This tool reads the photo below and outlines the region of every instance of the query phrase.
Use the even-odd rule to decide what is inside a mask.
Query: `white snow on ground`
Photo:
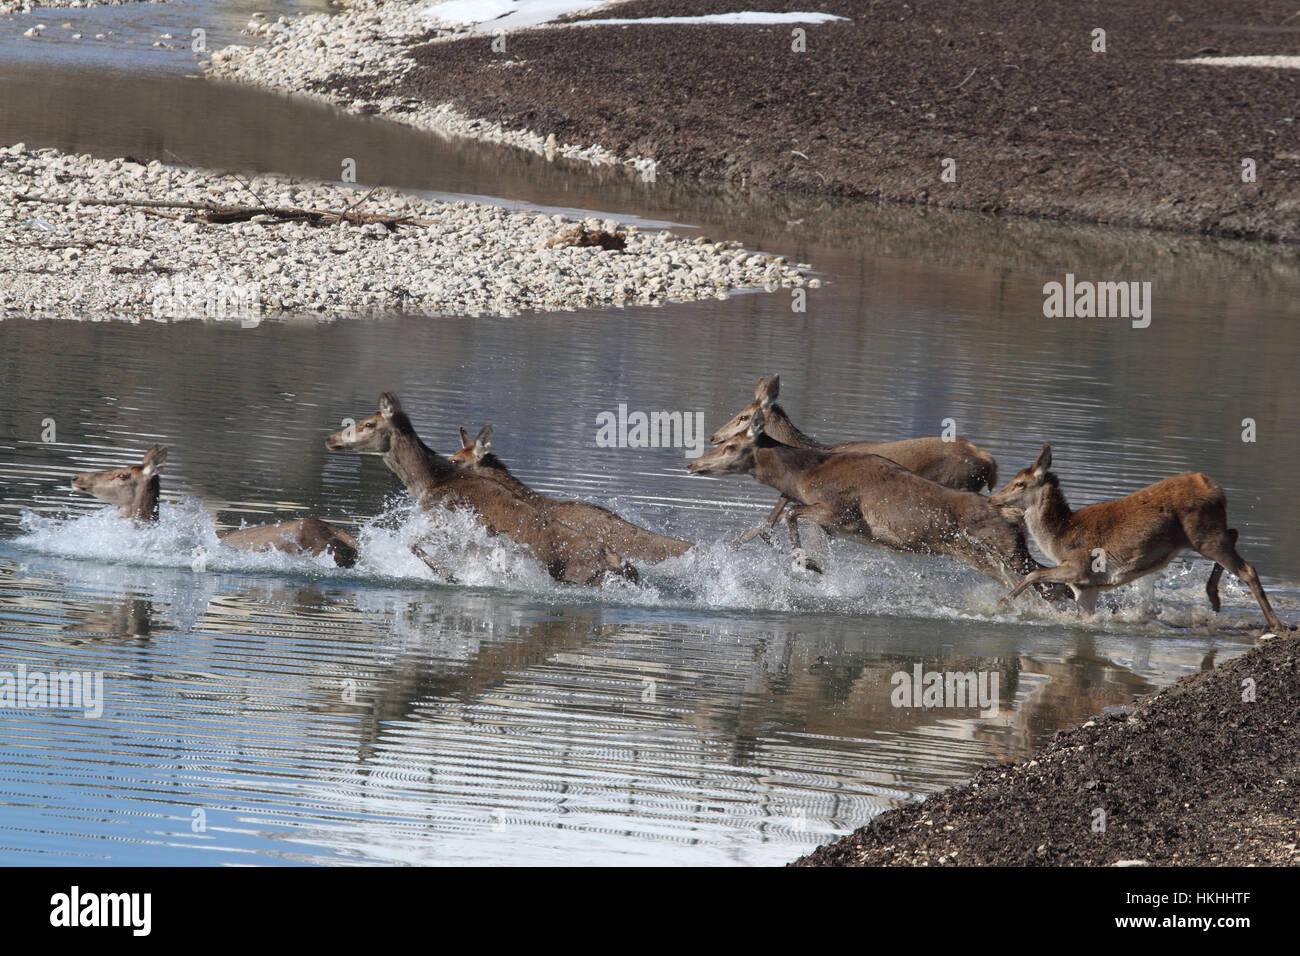
[[[582,11],[603,5],[608,0],[516,0],[448,0],[425,8],[423,12],[426,16],[447,23],[474,25],[476,30],[517,29],[545,24],[561,16]]]
[[[1295,69],[1300,69],[1300,56],[1286,55],[1253,55],[1244,56],[1201,57],[1176,61],[1181,64],[1226,66],[1231,67],[1253,67]]]
[[[471,25],[477,31],[510,30],[543,25],[567,14],[579,12],[604,5],[607,0],[446,0],[422,9],[424,15],[444,23]],[[755,24],[820,23],[848,18],[822,13],[772,13],[745,11],[735,13],[682,17],[652,17],[636,19],[595,19],[579,21],[571,25],[690,24]]]
[[[653,17],[633,19],[596,19],[577,21],[572,26],[605,25],[654,24],[772,24],[795,23],[819,23],[840,20],[847,20],[848,18],[830,14],[805,12],[771,13],[746,11],[734,13],[678,17]]]

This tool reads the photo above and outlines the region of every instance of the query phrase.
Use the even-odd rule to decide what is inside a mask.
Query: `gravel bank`
[[[450,101],[427,102],[414,97],[376,94],[356,97],[338,88],[343,77],[365,77],[367,85],[395,86],[415,65],[406,51],[428,40],[455,43],[469,34],[464,31],[435,28],[435,22],[419,11],[428,4],[350,0],[336,15],[312,14],[272,21],[256,13],[245,29],[259,43],[229,46],[213,53],[206,67],[211,75],[281,91],[312,94],[354,112],[382,115],[416,127],[526,149],[552,158],[560,156],[596,165],[623,165],[641,176],[653,175],[654,161],[634,155],[619,155],[594,143],[558,142],[554,136],[474,118],[459,111]]]
[[[949,789],[918,804],[883,813],[865,827],[798,860],[798,866],[956,865],[1112,865],[1139,861],[1154,865],[1300,865],[1296,820],[1300,818],[1300,676],[1297,672],[1300,643],[1293,636],[1266,640],[1239,659],[1187,678],[1142,702],[1128,715],[1107,715],[1058,735],[1030,760],[981,770],[969,784]]]
[[[0,15],[30,12],[34,10],[48,8],[61,8],[65,9],[80,8],[87,8],[99,6],[115,6],[138,2],[168,2],[168,0],[0,0]]]
[[[340,186],[268,176],[247,180],[206,171],[70,155],[49,149],[29,151],[21,144],[0,151],[0,312],[68,317],[250,317],[281,312],[511,314],[523,311],[648,303],[719,296],[740,288],[804,285],[804,277],[779,257],[750,254],[730,244],[621,227],[615,220],[577,224],[558,216],[508,212],[495,206],[436,202],[380,188],[367,194]],[[330,216],[303,217],[289,210],[345,211],[387,221],[342,222]],[[588,244],[601,229],[626,243],[621,251]],[[206,208],[185,208],[184,203],[235,210],[209,217]]]
[[[768,0],[760,8],[774,12],[816,9],[852,19],[804,26],[806,51],[793,52],[791,27],[717,24],[547,27],[509,32],[504,53],[494,53],[484,32],[457,37],[422,26],[413,6],[395,2],[319,25],[306,18],[278,25],[269,51],[223,50],[213,71],[268,86],[311,90],[349,107],[459,133],[606,162],[627,162],[673,174],[773,189],[889,200],[1018,215],[1270,240],[1300,241],[1300,145],[1296,129],[1300,71],[1281,68],[1227,67],[1179,62],[1202,56],[1300,55],[1295,6],[1288,0],[1249,3],[1192,0],[1100,6],[1061,0],[1035,5],[1032,17],[1014,0],[866,5],[845,0]],[[601,19],[716,14],[736,10],[731,0],[633,0],[600,10]],[[1094,51],[1096,29],[1105,29],[1105,52]],[[1245,159],[1253,161],[1253,180],[1242,180]]]

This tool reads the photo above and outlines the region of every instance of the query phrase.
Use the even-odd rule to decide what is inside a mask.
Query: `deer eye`
[[[128,479],[128,474],[124,473],[118,474],[118,480],[124,481]]]
[[[375,423],[371,422],[366,422],[363,427],[367,429],[373,429]]]
[[[746,421],[748,420],[750,416],[746,414],[747,415],[743,415],[739,416],[739,421]]]

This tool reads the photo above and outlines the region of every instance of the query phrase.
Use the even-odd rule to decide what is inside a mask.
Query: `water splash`
[[[503,535],[492,535],[469,511],[419,509],[409,497],[400,496],[358,530],[361,557],[354,569],[339,569],[328,555],[292,555],[274,550],[246,551],[222,545],[212,519],[195,498],[163,504],[156,524],[120,519],[111,507],[72,517],[23,512],[15,546],[28,551],[106,565],[137,565],[218,573],[266,574],[508,590],[561,599],[570,604],[592,603],[748,613],[778,612],[819,613],[1112,628],[1235,630],[1256,627],[1254,600],[1240,583],[1225,576],[1221,588],[1228,613],[1215,615],[1203,594],[1209,562],[1180,559],[1161,574],[1104,594],[1095,617],[1085,620],[1069,605],[1050,606],[1030,595],[1010,603],[1004,587],[949,559],[908,556],[840,541],[822,548],[823,575],[795,569],[785,544],[770,547],[757,542],[736,550],[723,541],[702,542],[688,554],[655,565],[641,564],[638,585],[618,579],[588,589],[556,584],[527,549]],[[1277,596],[1282,607],[1293,603],[1288,593]]]

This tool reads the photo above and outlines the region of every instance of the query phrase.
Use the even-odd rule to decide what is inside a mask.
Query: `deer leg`
[[[1023,579],[1010,593],[1010,597],[1014,598],[1019,596],[1025,589],[1041,582],[1067,584],[1082,586],[1087,584],[1087,574],[1080,574],[1078,569],[1069,565],[1062,564],[1048,568],[1040,568],[1028,573]]]
[[[453,584],[457,583],[457,579],[451,572],[435,563],[427,554],[418,542],[410,545],[411,552],[437,575],[443,577],[449,583]]]
[[[1206,590],[1209,601],[1213,610],[1217,613],[1221,611],[1221,603],[1218,591],[1218,585],[1224,569],[1222,565],[1216,561],[1206,585]],[[1228,529],[1230,543],[1235,547],[1238,537],[1237,529]]]
[[[1209,601],[1213,611],[1217,613],[1221,611],[1221,602],[1218,590],[1218,584],[1223,572],[1223,566],[1216,562],[1207,581],[1206,590]]]
[[[975,537],[969,538],[974,547],[957,549],[950,552],[981,572],[1011,588],[1015,588],[1026,575],[1041,568],[1029,552],[1022,533],[1013,525],[1013,536],[1010,541],[1005,543],[998,537],[986,540]],[[1073,592],[1060,583],[1051,583],[1039,580],[1032,584],[1044,600],[1054,602],[1074,599]]]
[[[950,552],[966,561],[978,570],[1013,589],[1028,573],[1042,568],[1029,552],[1023,520],[1018,513],[1012,514],[1010,509],[998,509],[1003,521],[993,523],[984,533],[969,533],[964,536],[972,545],[971,549],[959,548]],[[1074,599],[1074,593],[1063,584],[1038,581],[1034,586],[1043,599],[1052,603]]]
[[[1075,587],[1075,602],[1082,613],[1089,616],[1095,614],[1100,589],[1087,587]]]
[[[824,528],[833,518],[828,508],[823,505],[791,505],[785,512],[793,549],[794,563],[796,567],[822,574],[822,569],[817,563],[804,554],[799,537],[797,522],[802,518],[812,521]]]
[[[1236,529],[1225,529],[1220,535],[1213,536],[1211,540],[1193,543],[1197,551],[1216,563],[1216,571],[1218,565],[1229,571],[1250,588],[1264,614],[1270,630],[1276,634],[1292,629],[1281,621],[1274,612],[1254,568],[1239,555],[1234,547],[1237,535]],[[1217,577],[1212,570],[1210,582],[1206,584],[1208,592],[1211,582],[1216,586],[1212,598],[1212,607],[1217,601]]]
[[[604,560],[608,573],[637,585],[640,581],[639,573],[634,565],[623,558],[615,552],[606,550],[604,554]]]
[[[751,540],[755,537],[759,537],[768,544],[772,543],[770,533],[771,529],[774,528],[782,512],[791,499],[781,496],[772,511],[764,522],[756,526],[731,543],[731,547],[737,548]]]

